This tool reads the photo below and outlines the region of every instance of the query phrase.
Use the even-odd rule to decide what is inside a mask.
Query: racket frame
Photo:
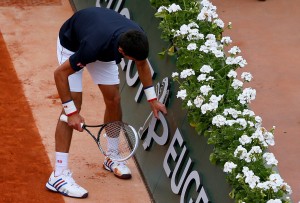
[[[134,134],[134,136],[136,141],[133,146],[127,138],[126,139],[126,140],[131,147],[133,147],[130,154],[127,156],[119,159],[114,157],[110,157],[101,146],[100,138],[102,130],[108,125],[115,122],[113,122],[97,125],[87,125],[83,123],[81,123],[81,127],[91,136],[96,143],[100,151],[103,155],[107,156],[113,161],[122,162],[127,160],[132,157],[135,153],[137,149],[139,140],[139,138],[136,130],[130,125],[121,121],[118,121],[118,122],[128,126],[132,131]],[[68,118],[66,115],[62,114],[61,113],[60,120],[61,121],[68,123]],[[96,137],[88,128],[99,128],[97,135]]]

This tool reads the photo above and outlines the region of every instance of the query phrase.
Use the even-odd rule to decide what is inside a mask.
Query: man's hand
[[[74,129],[79,131],[82,132],[83,130],[81,124],[84,123],[84,119],[80,114],[76,113],[68,117],[68,125]]]
[[[158,113],[159,111],[163,113],[163,114],[167,114],[167,111],[165,105],[156,100],[152,100],[154,101],[149,102],[155,118],[159,119]]]

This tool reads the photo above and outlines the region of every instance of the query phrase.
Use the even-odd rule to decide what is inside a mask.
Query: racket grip
[[[66,115],[62,114],[60,117],[60,121],[62,121],[68,123],[68,117]],[[85,124],[81,123],[81,127],[83,127],[83,125]]]

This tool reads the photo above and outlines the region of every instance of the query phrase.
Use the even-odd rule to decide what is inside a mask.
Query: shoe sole
[[[113,172],[116,177],[122,179],[131,179],[132,175],[131,177],[131,174],[124,174],[120,176],[114,173],[114,171],[112,170],[104,164],[103,163],[103,168],[108,171]]]
[[[59,193],[67,197],[75,198],[79,199],[83,199],[88,197],[88,193],[85,194],[81,197],[70,196],[65,193],[58,191],[47,182],[46,185],[46,189],[50,191],[55,193]]]

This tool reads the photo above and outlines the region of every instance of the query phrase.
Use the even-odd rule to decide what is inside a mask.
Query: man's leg
[[[72,138],[73,130],[68,124],[64,122],[59,120],[56,127],[55,138],[55,146],[56,156],[55,169],[51,176],[46,184],[46,188],[52,191],[61,193],[66,196],[78,198],[85,198],[88,196],[88,192],[83,188],[75,183],[72,177],[72,174],[68,167],[68,156]],[[74,102],[78,111],[80,111],[82,102],[82,92],[72,92],[71,94]]]
[[[104,101],[106,106],[104,118],[104,123],[115,121],[121,121],[122,119],[122,113],[120,100],[119,89],[119,85],[98,85],[103,95]]]
[[[67,170],[68,168],[69,151],[71,143],[72,138],[73,130],[68,124],[62,121],[58,120],[55,133],[55,146],[56,156],[55,169],[54,173],[56,177],[62,174],[64,170]],[[82,101],[82,93],[80,92],[71,92],[72,97],[78,112],[80,112]],[[64,111],[62,111],[63,115]]]
[[[106,104],[106,108],[104,118],[104,123],[108,122],[117,121],[121,121],[122,119],[122,114],[120,98],[119,91],[119,85],[98,85],[103,95],[105,104]],[[103,166],[105,169],[110,171],[114,173],[116,177],[123,179],[130,179],[131,177],[131,172],[124,162],[114,162],[107,157],[106,156]],[[108,142],[108,152],[115,153],[116,157],[118,154],[117,155],[118,147],[118,138],[114,138],[107,136]]]
[[[55,139],[55,149],[56,153],[55,168],[46,184],[46,188],[54,192],[58,192],[66,196],[78,198],[86,198],[88,195],[88,191],[76,184],[72,177],[72,173],[68,168],[68,159],[70,146],[72,137],[73,129],[63,122],[59,120],[56,126]],[[70,87],[71,93],[72,98],[78,111],[80,111],[82,102],[82,70],[73,74],[68,78]],[[68,50],[61,46],[59,38],[57,41],[57,55],[58,61],[60,65],[66,61],[74,53]],[[64,111],[61,112],[64,113]]]
[[[67,125],[69,124],[59,120],[56,127],[55,138],[55,151],[57,152],[68,153],[70,148],[73,130],[74,129]],[[82,92],[71,92],[72,98],[74,102],[78,112],[80,112],[82,103]],[[62,113],[64,113],[63,110]]]

